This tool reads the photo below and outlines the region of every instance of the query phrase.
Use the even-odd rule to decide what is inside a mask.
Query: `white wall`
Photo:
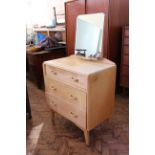
[[[38,24],[39,26],[43,25],[47,25],[53,17],[53,7],[56,7],[56,13],[59,14],[64,14],[64,2],[69,1],[67,0],[26,0],[26,21],[27,27],[32,27],[32,25]]]

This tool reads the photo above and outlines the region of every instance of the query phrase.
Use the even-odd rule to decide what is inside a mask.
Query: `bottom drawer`
[[[76,108],[69,104],[56,97],[51,95],[47,93],[46,94],[45,93],[48,104],[50,107],[52,109],[61,115],[65,117],[79,126],[80,128],[85,129],[86,127],[86,113],[84,111],[80,111],[80,109]]]

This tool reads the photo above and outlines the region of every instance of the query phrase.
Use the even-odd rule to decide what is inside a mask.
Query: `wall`
[[[26,19],[27,27],[31,27],[36,24],[40,25],[45,25],[49,23],[52,18],[54,18],[53,13],[53,7],[56,7],[56,13],[58,14],[58,18],[62,18],[65,19],[64,14],[65,13],[64,8],[64,2],[68,1],[70,0],[26,0]]]

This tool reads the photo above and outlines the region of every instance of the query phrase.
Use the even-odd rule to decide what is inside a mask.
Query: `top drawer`
[[[45,65],[45,72],[46,76],[56,79],[58,79],[71,85],[79,88],[87,89],[87,77],[83,75],[74,73],[64,70],[51,66],[47,65]]]

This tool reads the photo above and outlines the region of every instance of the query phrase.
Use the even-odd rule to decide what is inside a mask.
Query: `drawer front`
[[[129,67],[127,66],[122,66],[121,71],[121,75],[129,76]]]
[[[82,111],[76,107],[76,108],[72,105],[67,103],[67,102],[64,101],[66,100],[61,100],[60,98],[53,96],[48,93],[46,93],[46,98],[48,103],[50,107],[51,108],[58,113],[68,119],[76,124],[80,127],[84,129],[86,128],[86,112]]]
[[[80,109],[81,111],[85,111],[86,109],[86,93],[75,88],[58,81],[57,81],[53,79],[51,79],[47,77],[45,81],[45,91],[50,94],[65,101],[66,102],[70,103],[71,104],[76,108]]]
[[[129,65],[129,56],[127,55],[123,55],[122,63],[125,65]]]
[[[49,77],[51,77],[55,79],[59,79],[60,80],[68,83],[76,87],[83,88],[83,89],[87,89],[87,78],[83,75],[81,75],[67,71],[60,69],[59,69],[55,67],[46,65],[46,75]]]

